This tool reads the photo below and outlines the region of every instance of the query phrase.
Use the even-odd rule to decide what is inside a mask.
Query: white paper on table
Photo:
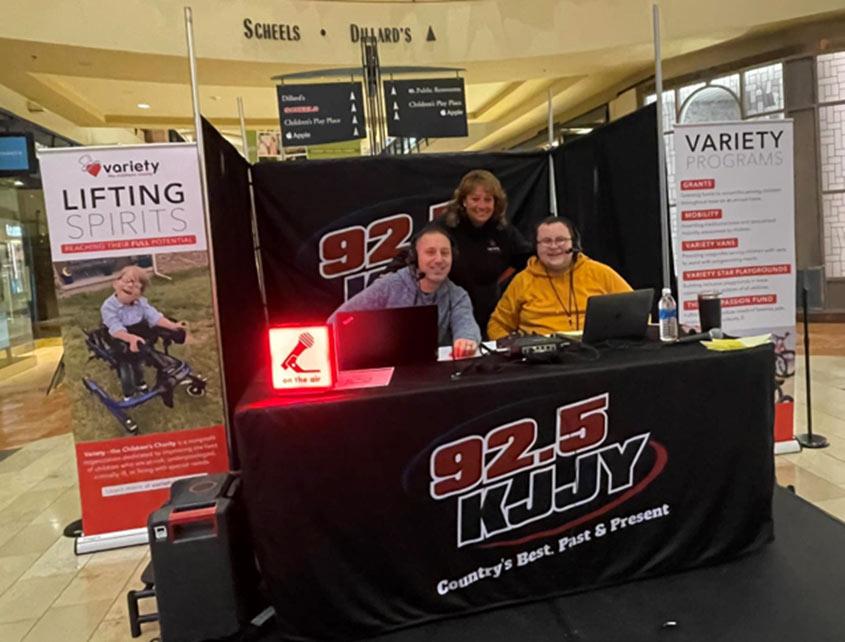
[[[454,360],[452,356],[452,346],[442,346],[438,348],[438,361],[450,361]],[[482,344],[491,351],[499,351],[496,345],[496,341],[486,341]],[[476,349],[475,353],[470,357],[463,357],[466,358],[474,358],[482,356],[480,350]]]
[[[383,387],[389,385],[394,372],[394,367],[386,367],[384,368],[378,368],[338,371],[335,389],[351,389],[371,387]]]

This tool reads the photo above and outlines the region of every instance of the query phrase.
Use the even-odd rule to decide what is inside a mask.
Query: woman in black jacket
[[[450,278],[453,282],[467,290],[473,305],[474,316],[483,332],[503,290],[502,286],[514,271],[522,270],[533,249],[516,228],[509,224],[506,218],[507,197],[498,179],[491,173],[485,170],[475,169],[464,175],[454,193],[453,199],[441,221],[454,238],[458,251],[454,259]]]

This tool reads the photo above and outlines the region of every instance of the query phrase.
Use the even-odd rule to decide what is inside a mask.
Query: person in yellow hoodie
[[[563,217],[549,216],[537,225],[535,236],[536,256],[530,259],[525,269],[516,275],[500,300],[488,323],[487,332],[490,339],[502,338],[513,332],[543,334],[583,329],[587,300],[590,296],[631,291],[630,285],[609,266],[589,258],[581,250],[577,233],[572,223]]]

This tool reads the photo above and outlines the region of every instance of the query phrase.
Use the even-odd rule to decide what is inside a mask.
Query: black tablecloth
[[[724,560],[758,548],[772,537],[773,442],[773,358],[770,346],[736,353],[712,353],[693,345],[609,351],[596,361],[551,365],[512,365],[497,373],[468,373],[454,382],[450,364],[398,372],[390,387],[285,398],[267,396],[264,382],[258,379],[236,411],[235,430],[241,456],[245,498],[262,572],[269,586],[281,626],[291,639],[353,639],[444,616],[639,578]]]

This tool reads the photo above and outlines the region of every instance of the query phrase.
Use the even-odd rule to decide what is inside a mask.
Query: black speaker
[[[172,484],[170,501],[150,515],[148,522],[149,537],[162,642],[195,642],[234,635],[246,625],[259,609],[258,590],[259,581],[245,516],[239,499],[240,479],[232,474],[214,474],[178,480]]]

